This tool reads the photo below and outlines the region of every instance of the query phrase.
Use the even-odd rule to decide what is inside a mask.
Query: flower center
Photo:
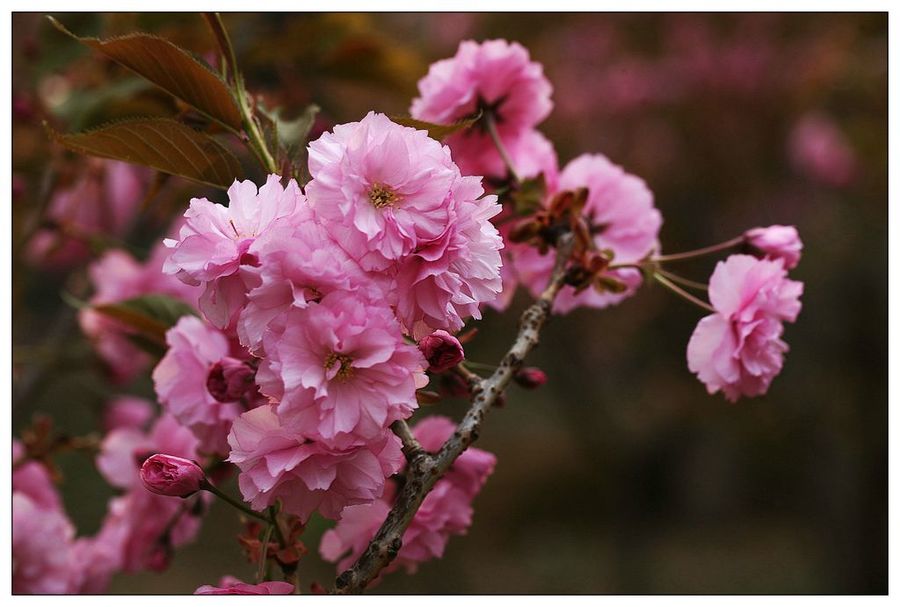
[[[326,371],[330,370],[336,364],[340,365],[339,369],[336,374],[335,378],[340,381],[347,381],[352,377],[354,371],[352,365],[353,360],[349,355],[332,352],[325,358],[324,367]]]
[[[385,185],[376,183],[371,188],[368,195],[371,203],[375,208],[380,209],[386,206],[392,206],[398,199],[397,194],[391,189]]]

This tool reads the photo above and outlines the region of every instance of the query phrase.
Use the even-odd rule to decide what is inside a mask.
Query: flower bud
[[[234,402],[244,398],[251,399],[256,391],[255,378],[256,370],[244,361],[229,357],[225,357],[211,367],[207,379],[207,391],[220,402]]]
[[[144,485],[149,491],[161,495],[185,498],[198,491],[205,480],[205,474],[198,464],[187,459],[165,454],[155,454],[148,458],[141,467],[140,476]]]
[[[772,225],[767,227],[759,227],[747,231],[744,235],[747,244],[755,253],[774,259],[783,259],[785,269],[792,269],[798,265],[803,245],[795,226]]]
[[[529,389],[534,389],[538,388],[547,382],[547,374],[540,369],[535,367],[524,367],[517,372],[514,377],[515,382],[524,388]]]
[[[450,369],[463,360],[464,356],[464,350],[458,339],[444,330],[437,330],[419,341],[418,346],[429,363],[429,370],[433,372],[442,372]]]

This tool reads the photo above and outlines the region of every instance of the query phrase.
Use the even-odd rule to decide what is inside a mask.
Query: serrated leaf
[[[436,140],[440,141],[455,133],[469,128],[476,124],[481,118],[481,112],[472,117],[461,120],[449,125],[444,125],[436,124],[408,117],[391,117],[391,120],[401,125],[427,131],[430,137]]]
[[[185,50],[162,38],[148,34],[136,33],[106,40],[77,36],[52,17],[47,17],[54,26],[67,35],[129,69],[216,121],[235,130],[240,130],[242,123],[239,108],[227,84],[215,73]]]
[[[186,315],[196,315],[194,309],[186,303],[168,296],[159,294],[152,294],[114,303],[93,305],[94,311],[123,323],[133,331],[133,341],[137,344],[152,344],[165,347],[165,335],[169,328],[175,325],[180,318]]]
[[[241,165],[232,153],[214,139],[174,120],[162,118],[140,118],[113,123],[84,133],[68,134],[59,133],[47,127],[51,137],[65,147],[77,153],[103,157],[148,166],[163,172],[184,177],[202,183],[225,189],[242,176]]]

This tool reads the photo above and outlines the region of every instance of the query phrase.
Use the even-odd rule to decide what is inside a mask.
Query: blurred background
[[[619,307],[554,317],[530,363],[545,369],[551,381],[537,392],[511,388],[506,407],[491,413],[477,445],[498,454],[498,468],[475,503],[475,522],[467,536],[452,538],[444,559],[425,563],[414,577],[395,572],[372,592],[390,593],[887,593],[887,14],[398,14],[224,15],[250,88],[290,117],[314,101],[322,109],[312,137],[336,123],[358,120],[370,109],[403,116],[430,62],[453,55],[460,40],[502,37],[525,44],[554,86],[555,111],[540,127],[555,144],[562,164],[584,152],[601,152],[648,182],[665,219],[660,238],[667,253],[720,242],[757,225],[795,224],[805,243],[803,260],[791,276],[806,283],[803,313],[785,332],[791,348],[783,371],[765,397],[732,403],[710,396],[686,367],[685,346],[699,316],[697,309],[657,288],[647,288]],[[14,430],[18,436],[38,413],[51,415],[58,430],[78,436],[97,430],[105,403],[116,394],[153,395],[147,376],[124,386],[112,384],[79,328],[70,299],[90,296],[85,267],[98,252],[117,245],[143,256],[193,195],[224,201],[224,194],[174,178],[161,183],[148,173],[136,214],[73,245],[46,245],[66,223],[48,216],[51,200],[103,165],[66,153],[50,142],[41,123],[69,132],[132,115],[171,115],[180,110],[164,95],[58,32],[40,14],[13,14],[13,40]],[[227,573],[252,580],[254,568],[244,560],[235,537],[240,529],[233,510],[216,503],[196,543],[179,550],[169,572],[117,576],[109,590],[120,593],[186,593]],[[139,30],[157,33],[212,61],[214,43],[199,15],[80,14],[55,16],[78,35],[114,35]],[[58,456],[65,505],[82,535],[96,532],[112,492],[83,453]],[[521,293],[506,315],[488,311],[466,355],[483,363],[496,362],[510,341],[527,298]],[[301,563],[300,580],[329,586],[336,571],[317,556],[318,537],[332,523],[314,518],[305,536],[310,552]],[[684,266],[685,274],[705,281],[713,261]],[[448,401],[424,411],[459,416],[465,405]]]

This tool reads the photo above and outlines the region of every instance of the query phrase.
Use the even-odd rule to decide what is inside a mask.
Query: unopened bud
[[[521,387],[528,389],[534,389],[538,388],[547,382],[548,378],[545,372],[538,368],[534,367],[524,367],[515,374],[514,379]]]
[[[256,370],[246,362],[230,357],[225,357],[211,367],[207,379],[207,391],[220,402],[233,402],[245,398],[250,399],[256,391],[255,378]]]
[[[198,464],[187,459],[165,454],[155,454],[148,458],[141,467],[140,476],[144,485],[149,491],[161,495],[185,498],[197,492],[205,480],[205,474]]]
[[[798,265],[803,245],[795,226],[772,225],[767,227],[760,227],[749,230],[744,234],[745,241],[753,253],[759,254],[774,259],[782,259],[786,269],[792,269]]]
[[[464,359],[464,350],[458,339],[444,330],[437,330],[419,341],[418,346],[428,362],[430,372],[441,372],[451,369]]]

